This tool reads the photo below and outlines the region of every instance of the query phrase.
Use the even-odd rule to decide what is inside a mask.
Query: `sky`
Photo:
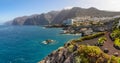
[[[39,14],[48,12],[54,10],[60,10],[69,8],[74,7],[80,7],[84,8],[95,7],[102,10],[116,11],[120,11],[120,0],[0,0],[0,23],[1,23],[12,20],[13,19],[16,17],[24,16],[28,16],[34,14]]]

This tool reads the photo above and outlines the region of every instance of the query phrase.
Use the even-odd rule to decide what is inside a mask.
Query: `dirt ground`
[[[117,52],[119,57],[120,55],[120,50],[116,49],[113,45],[113,41],[111,40],[109,36],[110,32],[106,32],[106,34],[104,35],[107,39],[103,46],[100,46],[100,49],[104,51],[105,47],[106,48],[110,51],[106,54],[113,55],[115,55],[113,54]],[[95,45],[96,42],[97,44],[97,42],[99,38],[100,37],[89,40],[86,40],[82,42],[78,42],[78,44],[91,45]]]

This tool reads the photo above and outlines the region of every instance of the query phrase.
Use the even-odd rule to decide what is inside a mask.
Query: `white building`
[[[74,19],[66,19],[68,20],[64,20],[63,23],[63,24],[68,25],[73,25],[74,21]]]

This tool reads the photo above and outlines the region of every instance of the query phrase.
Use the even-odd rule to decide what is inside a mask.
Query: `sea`
[[[59,34],[62,32],[62,28],[47,28],[40,26],[5,26],[1,25],[0,28],[0,63],[36,63],[43,59],[45,57],[53,51],[64,45],[64,44],[70,40],[79,38],[82,36],[78,35],[77,36],[75,35],[71,35]],[[56,40],[54,41],[56,42],[49,44],[45,44],[42,42],[48,39]]]

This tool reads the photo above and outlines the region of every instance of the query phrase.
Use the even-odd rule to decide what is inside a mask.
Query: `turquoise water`
[[[71,39],[80,37],[81,36],[66,35],[62,35],[58,33],[60,33],[62,29],[52,28],[48,29],[48,28],[46,29],[42,27],[38,26],[0,26],[0,63],[36,63],[41,60],[51,52],[59,47],[64,45],[65,42]],[[47,45],[46,45],[41,42],[47,39],[52,39],[57,41],[56,43]]]

